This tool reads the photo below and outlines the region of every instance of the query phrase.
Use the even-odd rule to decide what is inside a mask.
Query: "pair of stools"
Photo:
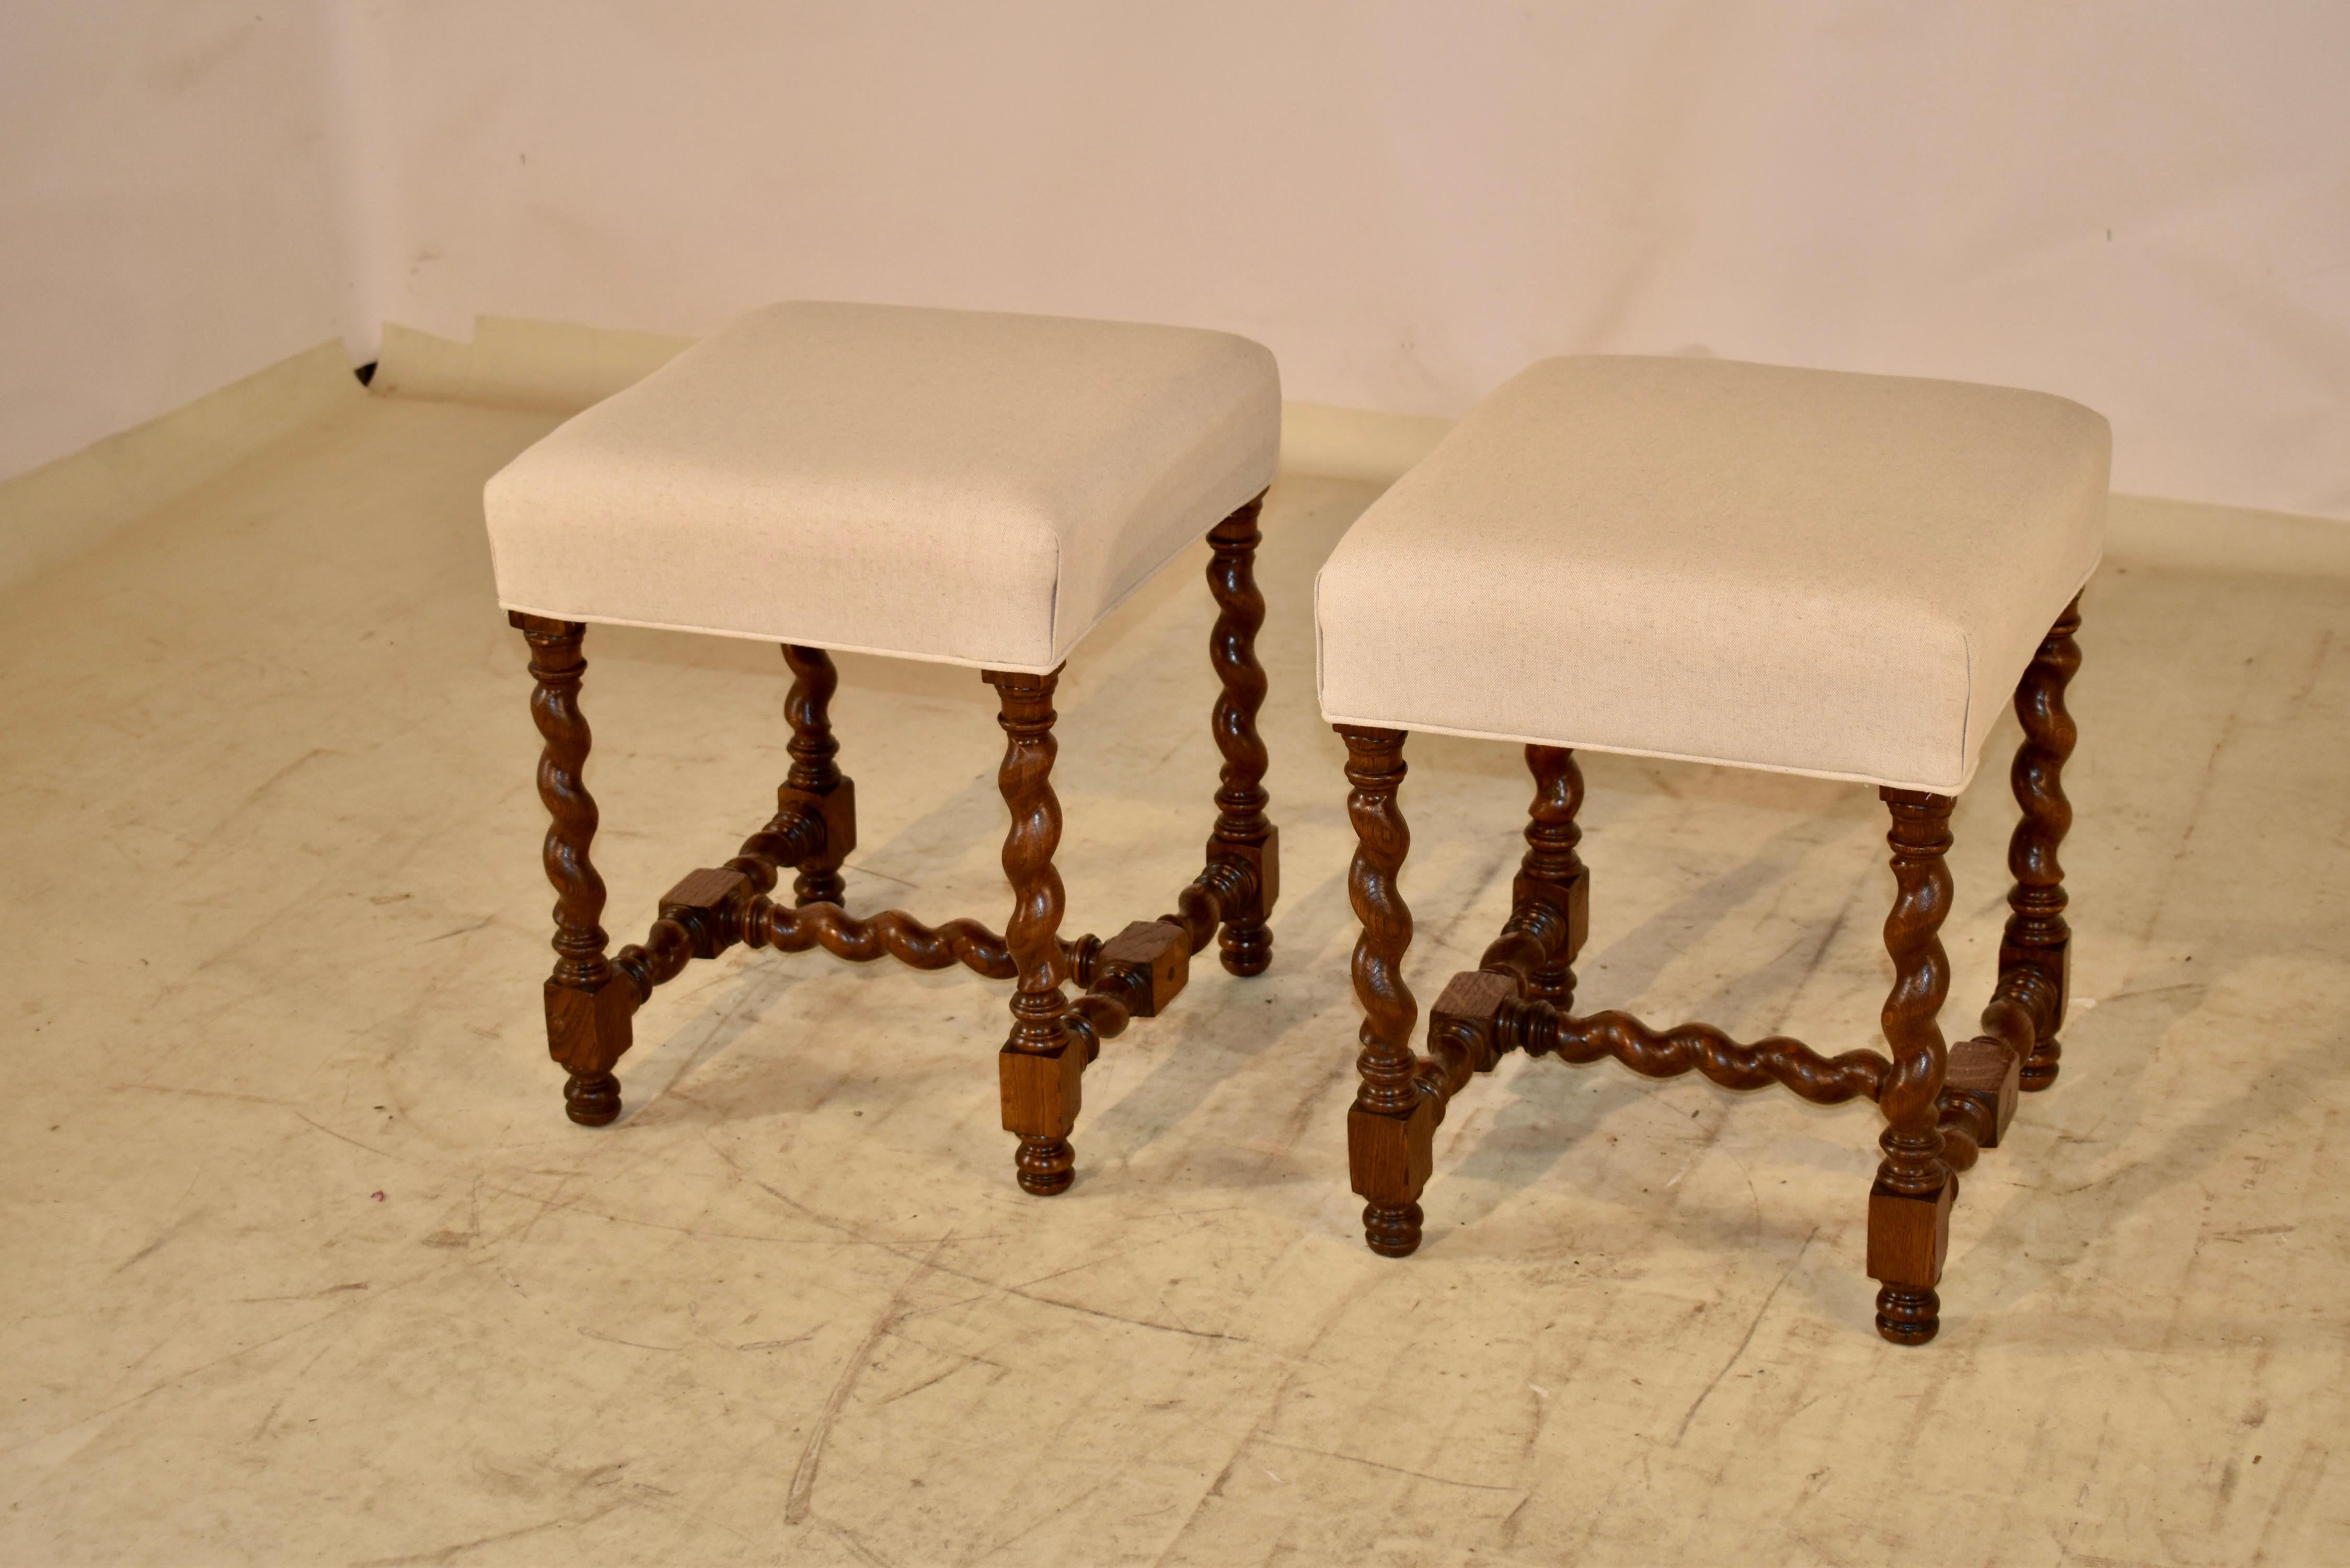
[[[2057,849],[2071,817],[2058,778],[2075,735],[2064,706],[2080,591],[2100,555],[2110,438],[2100,417],[2062,399],[1996,388],[1682,358],[1573,358],[1538,363],[1492,395],[1355,523],[1316,580],[1319,696],[1347,746],[1361,1051],[1348,1150],[1370,1247],[1400,1257],[1418,1247],[1434,1131],[1453,1096],[1512,1049],[1756,1088],[1776,1081],[1812,1101],[1877,1100],[1886,1123],[1867,1221],[1879,1332],[1902,1344],[1932,1337],[1957,1177],[2006,1129],[2019,1093],[2054,1081],[2067,995],[2068,935]],[[999,1085],[1021,1187],[1044,1195],[1069,1186],[1083,1071],[1107,1040],[1169,1004],[1211,940],[1234,976],[1266,969],[1280,867],[1255,718],[1267,688],[1253,649],[1264,606],[1252,578],[1259,506],[1276,464],[1281,404],[1271,353],[1232,335],[1160,327],[877,306],[793,303],[754,313],[550,435],[490,482],[485,504],[501,601],[529,640],[558,958],[545,990],[548,1038],[574,1121],[601,1126],[619,1114],[616,1065],[654,988],[736,944],[969,969],[1014,984]],[[1743,1044],[1704,1024],[1657,1031],[1623,1013],[1571,1012],[1588,919],[1575,747],[1873,783],[1888,808],[1896,896],[1884,934],[1896,975],[1882,1016],[1889,1049],[1823,1055],[1790,1038]],[[1201,870],[1166,914],[1104,939],[1062,937],[1052,699],[1059,668],[1086,631],[1205,533],[1222,782]],[[793,762],[773,817],[723,867],[691,872],[666,895],[645,941],[608,953],[579,693],[586,622],[690,629],[785,644]],[[840,868],[857,844],[853,791],[835,763],[828,648],[976,666],[1000,699],[1012,914],[1001,936],[976,921],[846,913]],[[1417,1003],[1400,971],[1412,925],[1397,884],[1409,836],[1396,800],[1411,730],[1522,742],[1535,787],[1510,917],[1478,966],[1443,987],[1416,1053]],[[1938,1023],[1950,971],[1937,932],[1950,905],[1949,815],[2010,695],[2021,718],[2011,909],[1982,1036],[1947,1045]]]

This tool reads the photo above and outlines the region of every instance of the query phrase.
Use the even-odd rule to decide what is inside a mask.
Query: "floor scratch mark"
[[[1683,1417],[1669,1446],[1678,1448],[1702,1406],[1745,1353],[1768,1309],[1796,1268],[1820,1229],[1815,1225],[1761,1304],[1738,1345]]]
[[[809,1435],[794,1472],[787,1495],[785,1521],[795,1526],[806,1521],[823,1453],[833,1426],[876,1346],[904,1314],[913,1287],[929,1272],[932,1262],[952,1234],[941,1235],[902,1282],[844,1366]]]

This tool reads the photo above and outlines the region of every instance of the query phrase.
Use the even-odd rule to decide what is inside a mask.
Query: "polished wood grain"
[[[1211,881],[1221,897],[1221,961],[1228,972],[1243,978],[1262,974],[1270,963],[1272,938],[1267,921],[1278,894],[1278,835],[1265,815],[1270,797],[1262,784],[1269,755],[1255,723],[1269,686],[1253,648],[1266,608],[1253,576],[1254,554],[1260,543],[1261,493],[1211,531],[1208,583],[1219,611],[1209,639],[1211,662],[1221,687],[1211,717],[1211,730],[1222,758],[1215,825],[1207,848],[1208,868],[1202,877]]]
[[[2044,638],[2017,690],[2014,706],[2024,733],[2011,769],[2011,785],[2022,815],[2010,840],[2009,867],[2014,881],[2000,957],[2002,994],[2016,996],[2033,1015],[2035,1041],[2020,1075],[2024,1091],[2041,1091],[2055,1082],[2062,1046],[2057,1038],[2068,1003],[2070,929],[2064,918],[2067,900],[2058,851],[2074,815],[2060,776],[2077,742],[2077,728],[2065,705],[2066,690],[2082,659],[2074,636],[2082,624],[2077,596]]]
[[[785,701],[785,714],[794,732],[787,748],[794,762],[779,792],[779,816],[799,807],[821,817],[826,829],[819,846],[792,861],[797,872],[794,886],[795,903],[843,905],[846,887],[838,870],[855,846],[853,786],[835,763],[839,748],[830,725],[829,705],[839,680],[827,652],[816,648],[786,645],[783,651],[794,679]]]
[[[1938,1285],[1948,1244],[1949,1216],[1956,1188],[1942,1155],[1939,1105],[1948,1053],[1937,1018],[1950,989],[1950,964],[1938,933],[1950,908],[1953,883],[1947,864],[1952,796],[1886,788],[1879,793],[1893,819],[1888,839],[1898,891],[1883,933],[1896,977],[1879,1017],[1894,1065],[1877,1097],[1887,1125],[1878,1139],[1883,1155],[1868,1202],[1868,1273],[1880,1282],[1876,1320],[1880,1334],[1899,1344],[1923,1344],[1939,1327]]]
[[[1062,833],[1062,814],[1049,778],[1057,748],[1052,732],[1057,671],[1044,675],[989,672],[984,677],[999,692],[1006,749],[997,781],[1012,818],[1001,860],[1013,894],[1013,912],[1004,933],[1017,983],[1011,1001],[1012,1028],[999,1055],[1003,1126],[1019,1138],[1014,1165],[1019,1184],[1033,1195],[1048,1196],[1066,1190],[1073,1179],[1073,1149],[1067,1138],[1078,1114],[1085,1052],[1065,1026],[1066,961],[1056,938],[1065,901],[1063,884],[1052,860]]]
[[[1412,936],[1412,918],[1397,885],[1410,837],[1396,795],[1406,773],[1403,732],[1342,725],[1336,727],[1347,748],[1348,815],[1358,840],[1347,877],[1350,904],[1362,929],[1352,959],[1352,987],[1366,1016],[1359,1032],[1358,1089],[1347,1121],[1353,1189],[1367,1200],[1363,1217],[1367,1244],[1385,1256],[1407,1256],[1420,1244],[1423,1214],[1418,1200],[1432,1168],[1432,1135],[1438,1115],[1438,1097],[1424,1089],[1410,1040],[1419,1008],[1401,970]]]
[[[959,918],[931,928],[902,910],[887,910],[859,919],[829,903],[781,906],[767,902],[756,908],[749,943],[784,952],[799,952],[819,948],[839,959],[861,964],[889,957],[917,970],[941,970],[960,965],[989,979],[1010,980],[1019,973],[1006,939],[975,920]]]
[[[1826,1057],[1799,1040],[1779,1035],[1743,1044],[1714,1026],[1687,1022],[1660,1031],[1625,1012],[1609,1011],[1575,1017],[1548,1003],[1537,1000],[1505,1003],[1496,1016],[1498,1050],[1523,1049],[1534,1056],[1551,1055],[1573,1064],[1610,1057],[1645,1076],[1669,1077],[1694,1072],[1726,1089],[1749,1090],[1776,1085],[1814,1104],[1833,1105],[1857,1098],[1877,1099],[1895,1065],[1882,1054],[1862,1048]]]
[[[554,910],[556,963],[544,989],[549,1054],[567,1069],[566,1113],[579,1125],[602,1126],[615,1120],[620,1109],[618,1081],[610,1069],[631,1044],[631,999],[606,954],[608,936],[600,924],[607,890],[589,857],[599,813],[582,779],[592,737],[578,698],[587,663],[582,651],[585,625],[515,613],[508,619],[525,636],[534,686],[530,711],[543,741],[536,789],[552,822],[543,843],[543,866],[557,896]]]

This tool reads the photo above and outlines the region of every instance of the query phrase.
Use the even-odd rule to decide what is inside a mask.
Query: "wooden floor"
[[[981,979],[738,950],[664,989],[638,1020],[623,1121],[599,1132],[567,1124],[539,1030],[546,917],[522,643],[494,606],[477,498],[483,479],[554,422],[551,415],[372,398],[0,599],[0,895],[8,1093],[1,1100],[0,1562],[454,1563],[2316,1563],[2350,1554],[2350,580],[2112,563],[2088,593],[2070,870],[2078,1004],[2060,1079],[1964,1183],[1935,1345],[1900,1351],[1874,1334],[1861,1251],[1875,1116],[1518,1059],[1463,1093],[1439,1137],[1425,1249],[1400,1263],[1365,1251],[1344,1169],[1354,1041],[1340,749],[1312,707],[1310,576],[1371,488],[1287,479],[1265,511],[1273,806],[1285,856],[1272,973],[1238,982],[1206,963],[1170,1012],[1110,1044],[1087,1078],[1074,1189],[1048,1201],[1018,1193],[995,1100],[1003,990]],[[1870,1041],[1886,980],[1881,812],[1862,787],[1589,755],[1593,932],[1581,1000],[1841,1046]],[[1072,660],[1059,702],[1070,930],[1155,916],[1197,864],[1214,786],[1203,548],[1123,607]],[[586,691],[615,939],[634,940],[677,875],[722,857],[766,815],[785,759],[781,658],[763,645],[596,630]],[[835,715],[863,820],[849,901],[1003,922],[993,696],[971,671],[846,656]],[[1513,748],[1423,739],[1403,792],[1422,1001],[1498,926],[1527,788]],[[1955,1023],[1968,1023],[1993,970],[2009,807],[1996,763],[1958,813]]]

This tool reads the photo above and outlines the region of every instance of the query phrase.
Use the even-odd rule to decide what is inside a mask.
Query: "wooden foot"
[[[1419,1092],[1416,1085],[1411,1109],[1399,1115],[1357,1104],[1348,1114],[1348,1145],[1353,1189],[1367,1199],[1364,1216],[1366,1242],[1373,1251],[1390,1257],[1409,1256],[1419,1244],[1424,1212],[1417,1200],[1432,1171],[1432,1135],[1439,1117],[1435,1096]]]
[[[1893,1189],[1881,1177],[1869,1197],[1867,1256],[1869,1275],[1880,1282],[1876,1324],[1881,1334],[1897,1344],[1921,1345],[1931,1339],[1939,1329],[1939,1298],[1936,1289],[1947,1257],[1950,1219],[1957,1191],[1957,1178],[1946,1175],[1942,1185],[1928,1192],[1912,1192]]]
[[[1868,1205],[1868,1272],[1881,1283],[1877,1321],[1880,1333],[1899,1344],[1923,1344],[1938,1328],[1938,1286],[1947,1251],[1949,1218],[1958,1184],[1943,1158],[1939,1102],[1949,1054],[1937,1020],[1950,984],[1950,966],[1938,932],[1951,905],[1952,883],[1946,863],[1952,798],[1921,792],[1880,790],[1893,820],[1888,838],[1898,891],[1884,936],[1897,972],[1880,1019],[1894,1061],[1878,1096],[1887,1125],[1879,1140],[1883,1155]]]
[[[2061,1071],[2062,1044],[2060,1040],[2051,1037],[2039,1044],[2024,1064],[2020,1079],[2020,1088],[2026,1092],[2041,1092],[2052,1086]]]
[[[1876,1325],[1882,1337],[1892,1343],[1907,1345],[1921,1345],[1932,1340],[1939,1332],[1939,1296],[1935,1289],[1913,1289],[1888,1285],[1880,1289],[1877,1303]]]
[[[1399,1258],[1414,1253],[1422,1240],[1423,1212],[1417,1201],[1396,1206],[1369,1203],[1364,1208],[1363,1221],[1367,1246],[1378,1255]]]
[[[564,1092],[567,1115],[575,1124],[589,1127],[605,1127],[618,1118],[621,1108],[619,1083],[615,1075],[608,1072],[587,1075],[573,1074],[568,1077]]]
[[[1015,1154],[1016,1179],[1023,1189],[1034,1196],[1055,1196],[1066,1190],[1073,1182],[1074,1148],[1066,1139],[1023,1135]]]
[[[1366,1241],[1373,1251],[1390,1256],[1406,1256],[1419,1245],[1422,1216],[1418,1201],[1432,1167],[1432,1132],[1441,1111],[1433,1094],[1423,1088],[1410,1043],[1419,1008],[1400,971],[1412,933],[1410,914],[1397,888],[1400,867],[1409,848],[1409,830],[1394,798],[1407,768],[1402,759],[1403,732],[1337,726],[1348,747],[1349,815],[1358,838],[1348,877],[1350,902],[1362,929],[1352,961],[1353,990],[1367,1016],[1359,1031],[1358,1091],[1347,1122],[1352,1189],[1366,1199]]]
[[[1269,797],[1262,784],[1269,755],[1254,722],[1268,690],[1266,677],[1254,654],[1254,639],[1264,619],[1264,604],[1253,576],[1253,555],[1261,538],[1257,524],[1262,493],[1217,525],[1208,535],[1212,553],[1207,578],[1220,612],[1211,635],[1211,656],[1222,687],[1212,715],[1212,730],[1223,761],[1217,796],[1218,818],[1206,851],[1210,867],[1229,866],[1245,873],[1222,911],[1219,957],[1228,972],[1243,978],[1263,973],[1271,962],[1272,937],[1267,922],[1279,891],[1277,834],[1264,815]]]
[[[1079,1105],[1086,1051],[1074,1038],[1066,1038],[1051,1052],[1019,1050],[1008,1043],[998,1054],[1003,1127],[1020,1138],[1014,1158],[1016,1179],[1024,1189],[1036,1196],[1054,1196],[1066,1189],[1073,1181],[1074,1151],[1066,1135],[1073,1130]]]
[[[1014,1167],[1020,1185],[1032,1194],[1049,1195],[1066,1189],[1072,1179],[1073,1152],[1066,1139],[1078,1114],[1085,1048],[1066,1025],[1068,1001],[1062,988],[1068,962],[1057,937],[1065,890],[1052,860],[1061,834],[1061,814],[1049,777],[1056,749],[1052,732],[1057,670],[1044,676],[988,671],[984,678],[998,690],[1007,749],[999,771],[999,786],[1013,817],[1002,856],[1014,906],[1003,937],[1019,982],[1010,1003],[1013,1025],[999,1058],[1003,1127],[1020,1138]]]
[[[530,707],[543,742],[537,777],[539,795],[552,820],[543,846],[543,865],[556,896],[553,945],[557,959],[543,991],[549,1054],[571,1075],[566,1092],[567,1112],[575,1122],[590,1126],[608,1125],[619,1112],[619,1086],[610,1068],[629,1047],[636,991],[607,958],[608,936],[599,923],[607,891],[589,857],[598,812],[581,778],[592,739],[577,697],[587,664],[581,652],[585,626],[514,612],[509,622],[524,632],[530,649],[529,670],[536,684]]]
[[[2015,881],[2010,894],[2011,912],[2000,950],[2000,992],[2022,999],[2033,1011],[2038,1038],[2022,1067],[2021,1088],[2034,1092],[2047,1088],[2057,1078],[2062,1050],[2058,1038],[2069,999],[2069,928],[2064,915],[2068,902],[2057,853],[2074,815],[2062,786],[2062,771],[2077,742],[2077,728],[2064,704],[2066,687],[2081,663],[2074,634],[2082,622],[2076,597],[2050,629],[2019,684],[2013,703],[2024,732],[2011,770],[2011,786],[2023,814],[2012,836],[2008,864]]]
[[[1263,973],[1270,966],[1272,940],[1269,927],[1262,921],[1225,924],[1220,936],[1220,961],[1228,973],[1239,978],[1251,978]]]

